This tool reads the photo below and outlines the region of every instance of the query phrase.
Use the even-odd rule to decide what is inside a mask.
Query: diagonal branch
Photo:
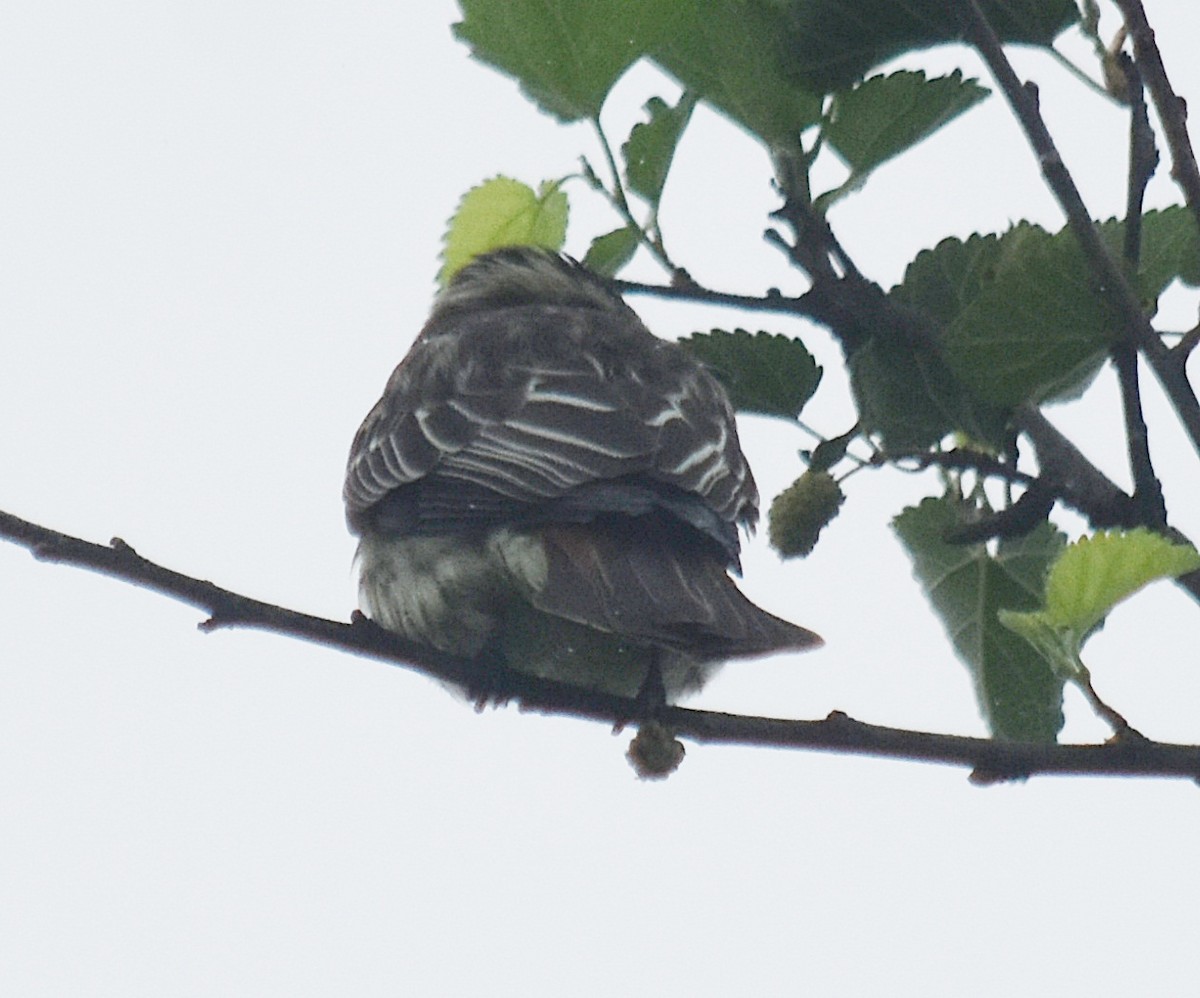
[[[0,536],[29,549],[39,559],[88,568],[172,597],[209,613],[201,629],[241,626],[283,634],[420,671],[434,677],[474,689],[486,688],[486,697],[498,701],[518,699],[523,709],[623,724],[641,718],[646,711],[639,702],[508,671],[480,673],[481,663],[461,660],[403,640],[359,617],[345,624],[271,605],[174,571],[143,558],[122,540],[100,545],[0,512]],[[1200,783],[1200,746],[1161,743],[1134,736],[1098,745],[1032,744],[906,730],[862,723],[836,711],[823,720],[807,721],[737,715],[675,707],[657,709],[655,719],[679,734],[699,742],[811,749],[967,767],[975,783],[989,783],[1040,774],[1133,776],[1189,778]]]
[[[1057,149],[1041,115],[1035,86],[1021,82],[1003,51],[1002,45],[976,0],[968,0],[968,40],[981,55],[1009,103],[1038,159],[1044,178],[1063,211],[1101,289],[1117,310],[1130,338],[1145,356],[1171,402],[1195,449],[1200,453],[1200,404],[1187,378],[1185,370],[1154,330],[1121,267],[1105,247],[1078,190]]]
[[[1147,19],[1141,0],[1115,0],[1116,6],[1120,9],[1127,29],[1132,40],[1136,62],[1155,105],[1172,158],[1171,174],[1181,189],[1198,225],[1200,225],[1200,170],[1187,130],[1187,109],[1185,101],[1175,93],[1170,83],[1155,39],[1155,35]]]
[[[1139,517],[1140,510],[1129,495],[1123,491],[1102,472],[1033,405],[1025,405],[1015,413],[1015,424],[1033,443],[1042,473],[1061,500],[1086,516],[1093,527],[1145,525],[1161,533],[1176,543],[1189,544],[1190,539],[1179,530],[1165,523],[1147,523]],[[1200,570],[1175,578],[1175,583],[1200,602]]]

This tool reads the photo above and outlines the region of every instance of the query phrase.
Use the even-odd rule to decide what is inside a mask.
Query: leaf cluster
[[[1106,85],[1130,105],[1132,134],[1148,125],[1135,113],[1140,91],[1121,75],[1121,58],[1101,42],[1094,17],[1082,21],[1073,0],[861,0],[648,0],[634,5],[604,0],[460,0],[464,18],[454,29],[477,59],[514,78],[539,108],[565,122],[591,121],[603,151],[603,170],[584,160],[583,180],[613,208],[619,224],[592,238],[584,263],[599,273],[614,277],[643,249],[667,269],[671,282],[651,290],[668,297],[741,304],[812,319],[830,332],[842,348],[858,420],[853,429],[822,437],[772,509],[770,539],[784,556],[806,555],[846,499],[846,477],[879,466],[939,468],[942,493],[900,513],[893,522],[920,582],[974,681],[982,714],[998,739],[1053,742],[1062,725],[1062,685],[1086,679],[1079,652],[1114,604],[1154,578],[1182,576],[1200,598],[1196,550],[1170,529],[1147,449],[1134,360],[1140,351],[1154,367],[1200,451],[1200,411],[1183,363],[1200,333],[1187,334],[1172,352],[1152,325],[1160,297],[1173,283],[1200,284],[1200,203],[1143,212],[1140,195],[1153,170],[1152,139],[1131,137],[1130,208],[1124,219],[1089,219],[1053,149],[1030,90],[1017,83],[1001,46],[1019,44],[1049,50],[1062,32],[1076,25],[1094,41]],[[957,70],[934,78],[919,70],[879,71],[889,59],[942,44],[970,44],[984,57],[1042,161],[1069,223],[1057,232],[1019,220],[1003,232],[950,237],[916,255],[898,285],[884,291],[860,272],[829,224],[829,208],[860,190],[878,170],[991,97],[989,89]],[[697,105],[715,110],[769,150],[781,203],[765,234],[809,281],[809,292],[789,300],[770,290],[753,301],[698,286],[669,252],[659,214],[672,167]],[[823,372],[798,338],[737,329],[697,333],[683,340],[724,381],[736,408],[798,422]],[[1107,363],[1119,370],[1135,487],[1131,496],[1106,479],[1043,418],[1042,406],[1080,396]],[[486,236],[459,216],[447,240],[446,263],[508,240],[565,245],[565,206],[556,183],[541,192],[496,188],[510,207],[476,211],[495,220]],[[609,142],[600,115],[617,81],[639,60],[650,61],[678,85],[678,96],[648,95],[645,116],[621,142]],[[1098,528],[1122,527],[1070,545],[1050,517],[1056,504],[1071,506]],[[822,156],[837,158],[843,179],[828,190],[813,191],[814,166]]]

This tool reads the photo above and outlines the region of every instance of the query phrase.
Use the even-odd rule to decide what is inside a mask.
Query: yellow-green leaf
[[[568,214],[568,201],[558,182],[545,181],[538,191],[512,178],[498,176],[473,188],[464,196],[450,221],[443,242],[442,267],[437,280],[443,286],[464,266],[480,254],[509,245],[535,245],[558,251],[564,246]]]
[[[1046,616],[1051,624],[1085,634],[1101,620],[1115,605],[1153,581],[1177,576],[1200,568],[1200,555],[1193,546],[1176,543],[1143,527],[1125,532],[1115,531],[1082,537],[1063,551],[1051,568],[1046,581]]]
[[[1061,677],[1077,679],[1086,673],[1079,657],[1084,641],[1114,606],[1151,582],[1200,569],[1200,555],[1192,545],[1179,544],[1141,527],[1127,532],[1113,531],[1083,537],[1063,550],[1051,566],[1046,579],[1044,608],[1033,611],[1000,613],[1000,623],[1036,647]]]

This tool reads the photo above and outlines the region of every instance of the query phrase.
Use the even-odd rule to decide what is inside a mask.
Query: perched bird
[[[732,408],[722,387],[686,349],[655,337],[607,283],[574,261],[535,247],[491,251],[462,269],[437,297],[431,316],[353,440],[344,487],[348,525],[360,538],[357,557],[361,606],[373,621],[414,641],[464,657],[487,656],[509,668],[625,696],[635,696],[656,670],[668,699],[697,690],[724,660],[816,646],[820,637],[759,609],[741,594],[728,572],[740,570],[738,528],[752,528],[758,516],[756,488],[737,438]]]

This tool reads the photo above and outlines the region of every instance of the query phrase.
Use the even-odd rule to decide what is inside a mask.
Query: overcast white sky
[[[663,784],[639,784],[622,757],[626,742],[602,726],[498,710],[477,714],[422,676],[267,634],[196,632],[196,611],[99,576],[34,562],[23,550],[0,543],[0,993],[7,995],[1062,995],[1194,993],[1200,956],[1199,790],[1187,783],[1054,779],[977,790],[960,770],[804,753],[692,746],[681,771]],[[355,604],[339,489],[349,439],[426,315],[443,222],[467,187],[499,171],[533,183],[572,171],[579,151],[594,151],[586,129],[559,129],[452,40],[453,3],[72,2],[8,2],[0,18],[0,508],[99,542],[118,534],[151,559],[257,597],[344,620]],[[915,588],[886,518],[934,487],[923,479],[858,475],[844,514],[809,561],[782,565],[757,542],[747,558],[747,592],[828,639],[819,654],[729,667],[694,703],[718,709],[818,718],[835,708],[876,723],[980,733],[969,682]],[[862,269],[888,286],[920,247],[1024,217],[1061,224],[997,98],[879,175],[832,219]],[[664,220],[673,250],[700,280],[737,292],[803,288],[759,235],[772,202],[765,154],[733,125],[702,112],[682,150]],[[1099,690],[1151,737],[1200,741],[1194,605],[1164,584],[1116,615],[1087,651]],[[1020,69],[1038,74],[1046,114],[1095,214],[1116,214],[1123,204],[1123,120],[1042,58],[1021,56]],[[833,367],[828,335],[768,319],[634,301],[657,332],[669,335],[731,322],[797,333]],[[1148,3],[1178,89],[1200,103],[1193,5]],[[746,420],[743,438],[767,496],[792,480],[802,436],[766,421]],[[1053,412],[1107,470],[1124,478],[1118,423],[1107,386],[1099,407]],[[646,97],[673,92],[649,70],[634,70],[613,106],[613,134],[624,135]],[[1200,537],[1195,464],[1166,478],[1177,524]],[[840,378],[833,369],[807,418],[831,433],[849,425]],[[1152,392],[1155,454],[1164,470],[1189,452]],[[609,220],[575,187],[574,252]],[[1088,741],[1106,732],[1072,695],[1066,735]],[[946,51],[923,61],[941,71],[962,60]],[[1152,203],[1178,200],[1161,176]]]

